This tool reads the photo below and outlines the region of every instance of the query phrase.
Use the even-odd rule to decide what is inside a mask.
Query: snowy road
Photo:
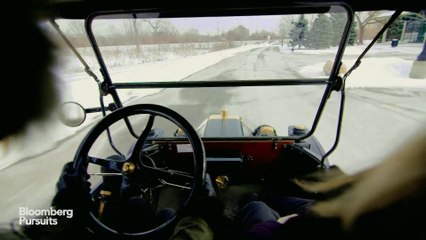
[[[348,172],[354,172],[377,163],[415,132],[422,128],[426,120],[426,111],[424,107],[426,100],[426,90],[407,88],[402,89],[380,88],[355,88],[347,90],[347,101],[342,135],[340,146],[330,157],[331,162],[340,166]],[[217,113],[225,106],[231,114],[242,116],[252,127],[266,123],[274,126],[279,134],[285,135],[289,124],[304,124],[310,127],[323,92],[323,86],[300,87],[293,86],[291,87],[267,87],[257,88],[251,87],[199,89],[167,89],[134,101],[127,104],[139,102],[160,104],[171,108],[180,113],[195,126],[199,125],[206,116]],[[17,216],[19,207],[42,208],[47,207],[54,193],[54,186],[63,164],[71,160],[87,129],[63,141],[55,149],[44,154],[21,162],[5,169],[0,172],[0,193],[2,197],[0,201],[1,213],[0,223],[4,223]],[[299,68],[302,56],[294,55],[292,59],[281,59],[282,55],[273,48],[260,48],[240,53],[232,57],[227,58],[189,76],[184,80],[207,80],[254,79],[260,74],[265,78],[290,78],[299,77],[300,72],[294,71]],[[326,149],[330,147],[334,138],[336,122],[336,107],[340,97],[333,95],[322,118],[316,134]],[[324,61],[328,59],[328,55],[312,56],[312,62]],[[276,66],[282,64],[282,69]]]
[[[355,172],[377,163],[415,132],[421,130],[423,125],[426,121],[426,109],[423,105],[426,101],[426,93],[425,89],[403,88],[352,88],[347,90],[345,114],[341,141],[339,147],[330,157],[331,162],[340,166],[347,172]],[[283,87],[254,87],[199,89],[167,89],[155,95],[149,96],[134,102],[159,103],[171,108],[180,113],[191,122],[194,126],[198,126],[206,116],[217,113],[226,106],[230,114],[242,116],[247,123],[254,128],[262,124],[269,124],[275,127],[279,135],[286,135],[288,126],[292,124],[303,124],[310,127],[324,90],[324,86],[285,86]],[[280,60],[281,55],[272,48],[261,48],[242,53],[222,61],[190,76],[184,80],[213,80],[254,79],[259,72],[271,78],[296,78],[298,73],[291,70],[300,68],[298,60],[301,56],[295,55],[290,59]],[[330,99],[315,134],[323,144],[326,150],[331,147],[335,138],[337,115],[337,107],[340,100],[339,94],[334,93]],[[330,57],[323,55],[312,58],[311,62],[325,61]],[[258,60],[258,54],[264,54],[265,61]],[[284,64],[291,66],[279,68],[273,64]]]

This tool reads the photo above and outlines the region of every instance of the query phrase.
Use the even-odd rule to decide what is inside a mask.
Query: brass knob
[[[126,162],[126,164],[125,162],[122,168],[123,173],[125,174],[129,174],[133,173],[135,169],[135,165],[134,164],[130,162]]]
[[[109,191],[105,190],[101,190],[100,193],[100,195],[105,196],[111,196],[112,193]]]
[[[227,188],[229,182],[229,178],[226,176],[217,176],[215,180],[215,182],[217,186],[220,190],[225,190],[223,189]]]

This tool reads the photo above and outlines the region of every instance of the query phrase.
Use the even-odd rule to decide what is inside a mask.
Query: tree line
[[[200,33],[198,29],[193,28],[185,31],[178,31],[176,27],[167,19],[158,19],[154,20],[150,19],[136,20],[130,19],[122,21],[121,26],[113,25],[108,26],[107,29],[97,29],[96,26],[93,28],[97,43],[101,46],[139,45],[154,44],[167,44],[190,43],[219,42],[249,41],[277,39],[277,34],[270,31],[263,30],[251,32],[248,28],[243,25],[238,26],[218,34],[206,34]],[[87,47],[89,46],[82,22],[70,22],[66,28],[66,32],[71,41],[78,47]]]
[[[97,39],[97,43],[102,46],[136,45],[151,44],[201,43],[206,42],[226,42],[231,43],[235,41],[266,40],[280,40],[282,44],[286,43],[293,49],[302,47],[314,49],[323,49],[333,46],[337,46],[340,42],[346,22],[346,15],[343,13],[332,13],[328,14],[323,14],[299,15],[297,20],[292,19],[295,17],[283,17],[277,28],[276,32],[267,30],[251,31],[245,26],[241,24],[231,29],[215,33],[200,33],[198,29],[193,28],[185,31],[179,31],[169,19],[126,19],[121,21],[120,25],[111,25],[106,28],[104,27],[98,30],[94,26],[94,32]],[[366,26],[375,23],[382,23],[385,21],[379,18],[380,12],[363,12],[355,14],[355,21],[350,30],[348,45],[363,44]],[[77,47],[84,47],[89,46],[83,26],[83,22],[77,23],[74,22],[67,27],[68,36]],[[401,31],[399,25],[395,31]],[[391,36],[395,35],[391,27]]]
[[[308,21],[304,15],[300,15],[297,21],[293,23],[293,27],[289,33],[290,40],[289,44],[294,51],[295,47],[301,48],[303,46],[312,49],[323,49],[339,45],[342,38],[343,31],[345,28],[346,21],[342,14],[344,13],[332,13],[329,15],[321,14],[317,15],[312,24],[312,26],[309,26]],[[357,29],[356,25],[352,25],[350,31],[348,42],[349,45],[353,45],[356,43],[357,33]]]

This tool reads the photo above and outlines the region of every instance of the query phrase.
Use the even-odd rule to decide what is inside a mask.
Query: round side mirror
[[[59,118],[61,122],[65,125],[69,127],[75,127],[79,126],[85,121],[86,117],[86,112],[83,106],[75,102],[65,102],[60,106],[59,111]]]

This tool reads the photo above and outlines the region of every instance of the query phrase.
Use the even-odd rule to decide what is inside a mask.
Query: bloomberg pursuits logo
[[[73,209],[56,209],[52,207],[45,209],[33,209],[26,207],[19,207],[19,225],[25,225],[29,226],[34,225],[58,225],[58,218],[66,218],[71,219],[73,216]]]

